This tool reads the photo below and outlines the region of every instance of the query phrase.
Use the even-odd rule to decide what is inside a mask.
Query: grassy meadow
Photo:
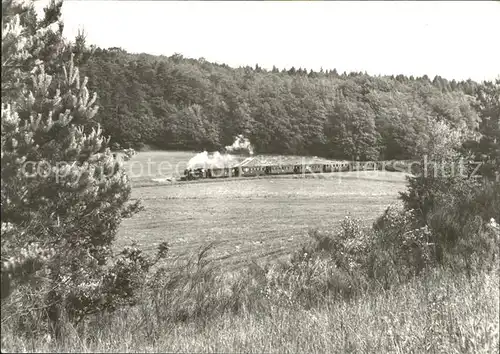
[[[154,182],[153,179],[175,173],[175,169],[156,169],[155,166],[178,166],[181,173],[194,153],[184,152],[147,152],[136,155],[125,167],[132,171],[133,197],[142,199],[145,211],[123,221],[118,237],[118,246],[125,245],[133,239],[146,249],[154,249],[159,242],[167,241],[171,246],[172,257],[192,254],[208,243],[215,242],[214,257],[228,265],[271,260],[278,257],[285,257],[307,239],[308,230],[315,228],[324,229],[334,228],[342,218],[349,214],[359,216],[369,225],[390,203],[395,203],[399,191],[405,190],[405,175],[400,173],[372,171],[348,172],[302,176],[287,176],[256,178],[224,179],[186,182]],[[149,175],[140,175],[140,166],[146,166],[149,160],[155,172]]]

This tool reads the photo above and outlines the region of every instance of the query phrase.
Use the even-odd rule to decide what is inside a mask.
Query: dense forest
[[[105,132],[112,136],[115,146],[140,148],[146,144],[161,149],[219,150],[233,142],[236,135],[242,134],[249,138],[258,153],[294,154],[365,160],[378,159],[411,159],[425,154],[430,132],[439,121],[444,121],[453,127],[482,134],[484,138],[472,140],[468,147],[490,158],[495,150],[498,158],[499,124],[499,82],[449,81],[440,77],[373,76],[359,72],[340,74],[335,70],[315,72],[300,68],[266,70],[258,66],[233,68],[223,64],[210,63],[203,59],[189,59],[177,54],[170,57],[128,53],[120,48],[94,49],[77,55],[82,74],[89,76],[89,90],[99,92],[99,118]]]

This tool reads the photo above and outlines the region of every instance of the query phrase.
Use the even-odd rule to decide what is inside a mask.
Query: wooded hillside
[[[181,54],[168,57],[143,54],[130,54],[119,48],[103,49],[98,48],[79,56],[82,73],[89,76],[89,89],[100,93],[98,101],[100,107],[99,118],[105,130],[119,146],[140,148],[144,144],[164,149],[218,150],[232,143],[236,135],[243,134],[249,138],[259,153],[271,153],[309,155],[348,159],[412,159],[426,153],[428,134],[439,121],[444,120],[452,126],[480,132],[486,136],[478,148],[478,143],[469,144],[469,148],[488,153],[498,148],[499,126],[499,81],[479,83],[469,80],[464,82],[450,81],[440,77],[374,76],[363,73],[338,74],[336,70],[316,72],[298,69],[266,71],[258,66],[236,68],[207,62],[203,59],[185,59]]]

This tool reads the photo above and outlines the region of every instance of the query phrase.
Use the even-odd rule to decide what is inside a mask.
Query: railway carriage
[[[349,164],[350,163],[335,162],[337,163],[324,164],[322,165],[323,169],[323,172],[327,173],[334,172],[338,172],[348,168]]]
[[[254,176],[259,176],[265,174],[264,167],[262,166],[243,166],[245,167],[241,167],[241,172],[242,170],[241,176],[249,177]]]
[[[270,173],[268,174],[276,175],[289,174],[293,173],[293,167],[290,165],[277,165],[275,166],[270,166]]]
[[[322,172],[323,168],[323,165],[311,164],[301,164],[299,165],[295,165],[294,169],[294,173],[300,174],[307,173],[317,173]]]
[[[284,165],[283,167],[282,165],[283,174],[294,174],[295,172],[294,170],[294,166],[292,165]]]
[[[319,173],[323,172],[323,165],[319,164],[310,164],[305,166],[305,172],[308,173]]]
[[[340,163],[340,170],[338,170],[343,172],[352,170],[352,163],[345,162],[341,162],[343,163]]]

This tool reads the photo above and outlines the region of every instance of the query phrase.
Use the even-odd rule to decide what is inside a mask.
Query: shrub
[[[290,297],[307,307],[315,306],[331,298],[339,297],[347,299],[363,292],[367,285],[363,266],[369,257],[372,233],[364,227],[359,219],[346,216],[339,226],[339,230],[321,232],[317,230],[310,231],[309,235],[312,239],[311,243],[292,255],[290,264],[284,268],[281,282],[293,284]]]
[[[435,260],[435,248],[431,241],[431,237],[429,229],[425,226],[421,227],[417,219],[413,210],[406,210],[398,208],[394,206],[389,206],[382,216],[377,219],[373,226],[374,234],[372,240],[370,257],[366,265],[369,277],[376,279],[387,287],[392,283],[404,281],[413,276],[421,273],[425,268],[433,265]]]
[[[369,248],[371,235],[370,231],[363,228],[360,220],[347,216],[340,223],[339,230],[321,232],[317,230],[310,231],[309,235],[312,239],[312,243],[301,250],[292,257],[292,265],[305,259],[310,259],[317,256],[331,258],[338,268],[348,271],[352,271],[358,268],[364,261]]]
[[[469,272],[486,268],[490,268],[498,256],[499,248],[499,243],[493,229],[487,226],[491,219],[500,215],[500,184],[492,182],[485,181],[481,183],[467,183],[455,184],[445,193],[436,193],[436,205],[427,215],[426,221],[433,234],[433,241],[442,249],[443,255],[439,262],[454,267],[459,267]]]
[[[481,179],[470,178],[472,166],[468,166],[462,162],[470,159],[459,151],[467,134],[456,129],[452,129],[443,123],[438,123],[438,129],[429,148],[429,155],[424,161],[424,173],[414,177],[410,176],[408,190],[400,196],[407,211],[414,212],[415,225],[421,228],[426,228],[426,237],[434,249],[432,256],[432,261],[438,264],[469,272],[491,267],[498,254],[498,240],[492,232],[486,225],[491,218],[497,218],[500,213],[500,184],[485,178]]]
[[[485,226],[490,219],[500,215],[500,184],[486,180],[481,181],[459,177],[420,177],[410,180],[409,191],[402,195],[406,211],[414,207],[419,211],[414,213],[416,225],[427,228],[429,232],[429,242],[434,245],[435,252],[434,256],[437,263],[463,269],[470,272],[475,268],[491,267],[492,260],[496,259],[498,252],[498,243]]]

